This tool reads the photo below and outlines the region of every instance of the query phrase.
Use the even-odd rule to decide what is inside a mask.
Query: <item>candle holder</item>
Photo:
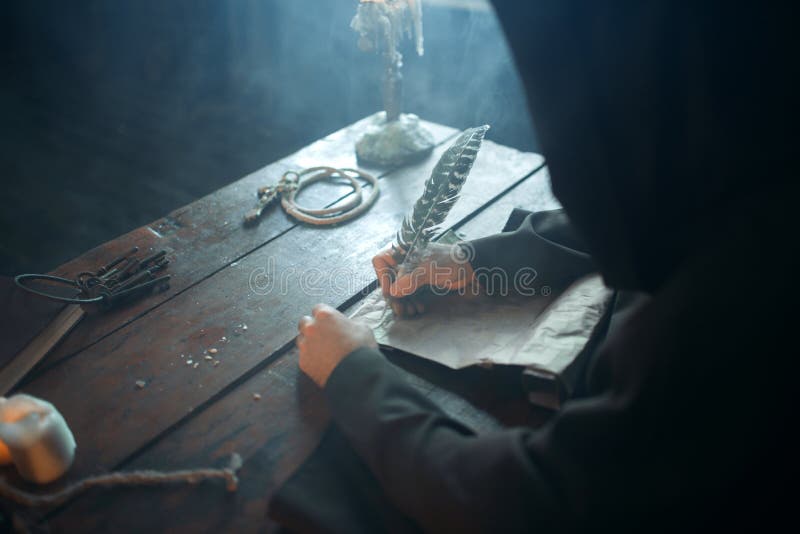
[[[383,99],[384,111],[374,118],[367,131],[356,144],[356,152],[360,162],[382,166],[399,166],[426,156],[432,151],[434,144],[433,136],[421,126],[416,115],[402,113],[402,55],[398,49],[404,36],[413,36],[417,55],[423,55],[422,13],[421,0],[360,0],[356,14],[351,23],[351,28],[359,33],[358,47],[363,51],[382,51],[384,60]]]

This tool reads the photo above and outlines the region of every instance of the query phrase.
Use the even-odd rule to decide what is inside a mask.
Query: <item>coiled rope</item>
[[[313,225],[331,225],[341,223],[359,216],[369,209],[379,195],[378,179],[366,172],[350,168],[341,169],[325,166],[307,168],[301,172],[289,171],[284,173],[277,185],[264,187],[258,190],[258,205],[245,215],[245,223],[251,223],[256,221],[266,207],[279,197],[286,213],[298,220]],[[346,180],[352,188],[352,194],[345,198],[343,203],[327,208],[315,209],[304,207],[297,203],[296,198],[302,189],[316,182],[337,177]],[[371,184],[370,194],[364,199],[359,178]]]

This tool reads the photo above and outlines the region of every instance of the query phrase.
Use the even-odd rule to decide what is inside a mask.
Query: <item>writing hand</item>
[[[390,247],[383,250],[373,258],[373,264],[384,296],[391,299],[391,306],[397,316],[412,316],[424,312],[425,306],[420,290],[424,288],[431,288],[428,293],[443,294],[470,286],[474,283],[474,272],[463,251],[459,245],[449,245],[430,243],[414,261],[399,266],[397,259],[396,251]]]

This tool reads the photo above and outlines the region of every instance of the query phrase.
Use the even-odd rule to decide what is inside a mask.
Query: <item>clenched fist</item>
[[[295,341],[299,350],[299,368],[318,385],[324,387],[331,373],[342,360],[354,350],[364,347],[378,347],[370,327],[350,319],[334,308],[324,304],[317,304],[312,311],[312,316],[303,316],[298,325],[299,333]]]

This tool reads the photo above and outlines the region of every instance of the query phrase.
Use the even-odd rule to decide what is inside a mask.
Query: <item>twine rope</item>
[[[181,483],[194,485],[207,480],[218,479],[224,480],[228,491],[236,491],[238,487],[238,479],[236,472],[241,468],[242,460],[238,454],[234,453],[231,457],[228,467],[220,469],[205,468],[165,472],[153,470],[144,470],[125,472],[115,472],[86,478],[74,483],[55,493],[44,495],[33,494],[8,485],[4,480],[0,479],[0,497],[7,499],[26,507],[52,507],[57,506],[92,488],[128,487],[139,486],[155,486]]]

